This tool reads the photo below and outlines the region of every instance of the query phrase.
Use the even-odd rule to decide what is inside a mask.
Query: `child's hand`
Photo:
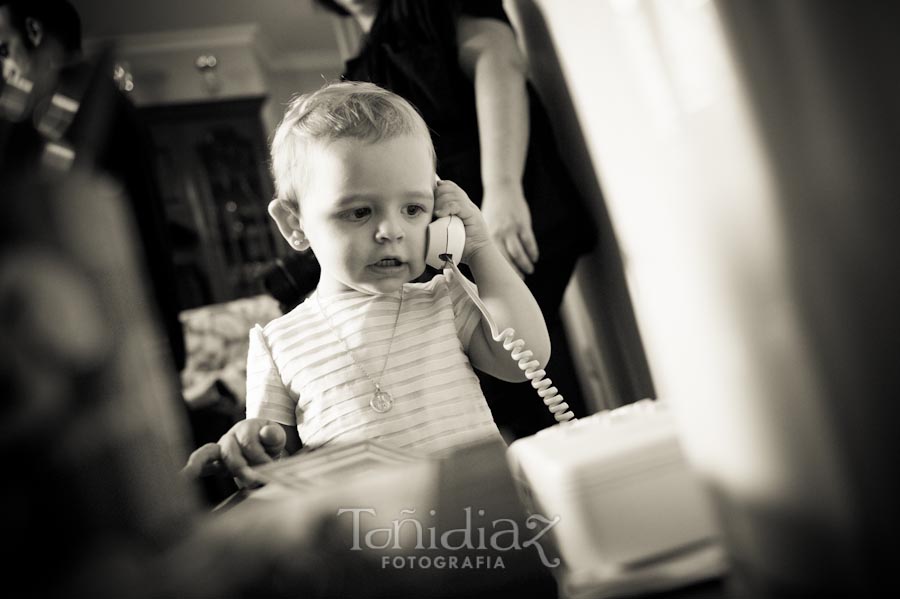
[[[478,208],[458,185],[448,180],[438,180],[435,190],[435,204],[434,217],[439,218],[452,215],[460,218],[464,222],[466,239],[463,255],[461,262],[466,262],[483,248],[491,244],[486,225],[481,213]]]
[[[224,471],[224,465],[221,461],[221,449],[217,443],[207,443],[190,453],[187,464],[181,469],[181,474],[189,479],[195,479],[221,473]]]
[[[206,444],[192,453],[187,464],[181,472],[190,477],[202,476],[225,469],[243,486],[255,486],[266,482],[253,471],[252,466],[267,463],[281,456],[285,449],[286,437],[283,429],[278,423],[259,418],[251,418],[239,422],[221,437],[217,444]]]

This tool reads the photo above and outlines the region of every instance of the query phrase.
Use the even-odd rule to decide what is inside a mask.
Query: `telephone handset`
[[[426,253],[425,258],[427,265],[440,270],[449,261],[460,264],[465,246],[465,228],[461,218],[454,216],[447,216],[435,220],[429,224],[426,239]]]
[[[500,332],[495,323],[478,295],[474,286],[458,269],[465,246],[465,228],[461,219],[455,216],[448,216],[434,220],[428,227],[425,258],[428,265],[438,269],[449,267],[456,274],[464,289],[478,308],[489,325],[493,339],[498,342],[509,352],[543,401],[559,423],[576,419],[562,397],[549,379],[537,360],[532,360],[533,352],[525,348],[525,342],[521,339],[514,339],[515,330],[509,327]]]

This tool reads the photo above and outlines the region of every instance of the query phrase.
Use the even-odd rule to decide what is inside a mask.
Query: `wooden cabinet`
[[[263,96],[225,101],[178,105],[143,107],[141,113],[152,138],[156,177],[168,219],[176,269],[176,282],[181,310],[263,293],[261,275],[280,251],[287,250],[267,212],[267,206],[274,193],[268,167],[267,144],[260,117]]]

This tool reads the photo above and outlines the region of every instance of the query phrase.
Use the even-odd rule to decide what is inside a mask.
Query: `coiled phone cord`
[[[502,342],[504,349],[510,352],[512,359],[516,360],[519,368],[525,372],[526,377],[555,418],[557,422],[575,421],[575,416],[556,387],[552,385],[552,380],[546,376],[546,371],[540,368],[540,363],[536,360],[532,360],[533,352],[525,347],[525,341],[521,339],[515,339],[515,330],[510,327],[498,332],[498,328],[484,304],[478,295],[476,288],[460,271],[449,255],[443,253],[442,257],[457,276],[466,292],[473,301],[489,325],[493,339],[497,342]]]

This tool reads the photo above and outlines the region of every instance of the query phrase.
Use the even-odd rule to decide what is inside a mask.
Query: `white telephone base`
[[[629,590],[680,585],[723,573],[724,556],[718,542],[718,532],[703,489],[683,455],[677,439],[674,420],[666,401],[641,401],[545,429],[535,435],[512,442],[507,456],[527,509],[549,519],[559,516],[560,520],[552,531],[570,596],[581,596],[572,588],[595,589],[586,596],[611,597]]]

